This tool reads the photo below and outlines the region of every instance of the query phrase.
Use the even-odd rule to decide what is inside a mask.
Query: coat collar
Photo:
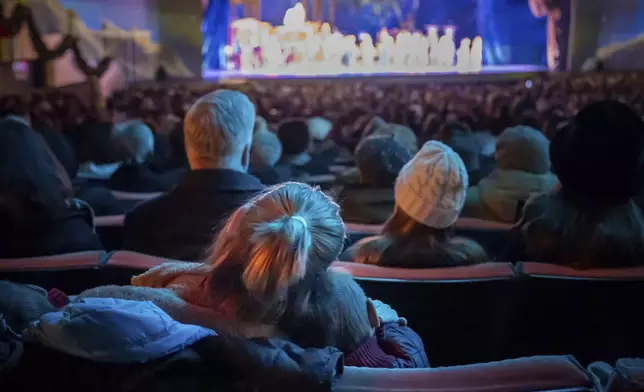
[[[187,173],[178,188],[193,189],[205,189],[217,191],[246,191],[251,192],[264,190],[265,186],[255,177],[246,173],[236,171],[227,169],[203,169],[199,170],[192,170]]]

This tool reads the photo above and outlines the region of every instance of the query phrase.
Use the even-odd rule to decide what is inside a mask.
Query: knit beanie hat
[[[398,174],[405,164],[411,160],[413,155],[409,150],[401,145],[390,135],[372,135],[362,140],[356,150],[356,162],[362,183],[368,185],[378,187],[391,187],[395,182]]]
[[[498,168],[502,170],[513,170],[527,172],[537,174],[542,174],[550,171],[550,160],[549,151],[550,143],[543,133],[533,128],[526,126],[518,126],[509,128],[502,132],[497,139],[495,158]]]
[[[457,220],[465,202],[468,185],[468,175],[464,164],[460,157],[449,146],[437,141],[428,141],[411,161],[405,165],[398,177],[395,188],[395,195],[396,205],[404,212],[416,221],[432,228],[443,229],[452,226]]]
[[[644,184],[644,122],[628,105],[615,101],[600,101],[587,106],[567,125],[557,133],[550,145],[550,155],[553,171],[559,177],[562,195],[578,205],[598,205],[603,206],[623,204],[642,191]]]
[[[282,146],[278,136],[268,130],[265,130],[254,133],[251,150],[251,165],[254,167],[273,167],[280,159],[282,155]]]
[[[388,135],[392,136],[398,143],[406,148],[414,155],[418,151],[418,141],[416,136],[413,130],[405,126],[397,124],[386,124],[375,129],[372,135]]]
[[[333,124],[328,120],[324,118],[320,117],[313,117],[308,120],[308,125],[310,134],[312,139],[316,141],[322,141],[326,139],[333,127]]]
[[[287,120],[280,124],[278,128],[277,134],[283,149],[283,154],[289,156],[297,155],[309,151],[311,139],[307,122],[303,120],[296,119],[294,120]]]

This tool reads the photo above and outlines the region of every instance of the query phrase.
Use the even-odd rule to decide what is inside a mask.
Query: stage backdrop
[[[373,35],[382,27],[397,28],[406,22],[412,21],[417,29],[424,29],[426,25],[455,26],[457,39],[479,35],[483,37],[485,44],[484,60],[486,64],[523,64],[546,65],[546,48],[547,42],[546,19],[535,17],[530,11],[527,0],[336,0],[335,15],[330,15],[329,0],[323,0],[321,13],[323,21],[333,21],[338,28],[345,33],[356,34],[367,31]],[[222,30],[215,28],[225,16],[228,0],[211,0],[208,15],[211,20],[205,22],[209,29],[204,31],[204,55],[213,60],[204,62],[206,67],[211,66],[218,61],[219,53],[213,54],[214,43],[222,41]],[[263,0],[261,10],[261,19],[274,25],[281,24],[286,10],[296,4],[298,0]],[[241,7],[234,7],[231,14],[242,17]],[[309,16],[313,7],[311,0],[307,0]]]

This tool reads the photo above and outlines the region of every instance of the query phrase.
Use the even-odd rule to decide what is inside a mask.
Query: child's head
[[[286,183],[270,188],[234,212],[215,240],[209,262],[214,266],[211,278],[211,292],[213,297],[228,305],[240,321],[268,323],[276,321],[284,310],[289,292],[306,283],[305,277],[315,277],[324,272],[338,256],[342,249],[345,235],[345,228],[339,213],[339,206],[318,189],[300,183]]]
[[[279,325],[281,331],[285,333],[290,340],[304,347],[324,347],[333,346],[347,353],[352,351],[371,337],[379,323],[373,303],[369,300],[361,287],[356,283],[351,275],[340,271],[328,271],[324,278],[308,279],[306,295],[308,301],[289,301],[286,312]]]

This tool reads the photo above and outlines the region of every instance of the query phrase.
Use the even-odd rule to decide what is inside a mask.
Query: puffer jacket
[[[23,350],[12,356],[12,365],[5,370],[0,367],[0,384],[4,389],[17,392],[38,390],[57,391],[129,391],[157,392],[187,390],[192,392],[209,391],[264,391],[289,390],[328,391],[343,368],[342,353],[333,348],[305,350],[281,339],[266,339],[250,340],[219,335],[209,329],[177,323],[150,302],[94,298],[85,298],[76,303],[72,303],[60,311],[46,314],[25,332]],[[38,369],[38,377],[33,377],[34,369]]]
[[[463,211],[462,216],[509,223],[514,223],[517,217],[518,206],[533,196],[547,192],[553,189],[558,181],[555,175],[551,173],[537,174],[513,170],[501,170],[497,169],[486,178],[482,179],[477,185],[468,189],[467,196]]]

